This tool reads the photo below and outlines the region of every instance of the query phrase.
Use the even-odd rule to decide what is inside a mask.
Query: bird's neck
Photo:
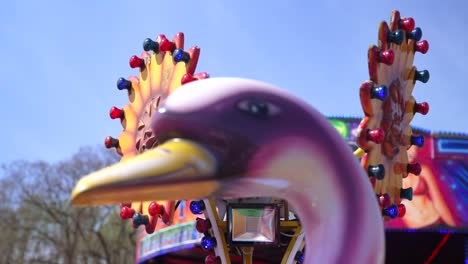
[[[349,149],[330,149],[326,146],[298,138],[285,138],[283,143],[277,142],[259,151],[253,160],[249,169],[250,174],[242,180],[238,187],[231,191],[239,196],[250,197],[256,196],[277,197],[287,200],[299,217],[306,236],[306,263],[378,263],[382,258],[383,237],[379,235],[383,230],[382,220],[376,213],[378,209],[372,190],[366,177]],[[341,157],[340,151],[348,151],[351,157]],[[373,248],[376,255],[372,252]]]

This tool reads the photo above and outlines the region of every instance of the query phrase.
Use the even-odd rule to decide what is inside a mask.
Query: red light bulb
[[[415,22],[413,18],[409,17],[410,18],[406,18],[400,19],[399,23],[399,27],[407,32],[410,32],[414,30],[415,26]]]
[[[398,215],[399,217],[403,217],[404,216],[406,212],[406,208],[404,204],[399,204],[398,207]]]
[[[429,43],[425,40],[420,41],[416,42],[415,47],[415,51],[420,52],[423,54],[426,54],[429,48]]]
[[[199,79],[197,79],[190,74],[188,73],[187,73],[182,77],[181,82],[182,86],[183,85],[190,82],[198,80]]]
[[[390,206],[391,204],[391,198],[389,194],[387,193],[384,194],[378,197],[379,199],[379,203],[382,208],[386,208]]]
[[[391,50],[385,50],[381,52],[380,52],[378,57],[378,61],[387,65],[392,65],[394,61],[394,52]]]
[[[164,35],[160,35],[159,47],[160,51],[168,51],[173,52],[175,49],[175,44],[171,41],[168,40]]]
[[[205,264],[221,264],[221,260],[218,256],[208,255],[205,259]]]
[[[120,142],[116,139],[112,137],[108,136],[107,138],[106,136],[104,143],[106,148],[118,147],[119,143]]]
[[[163,205],[161,205],[155,202],[151,202],[148,207],[148,212],[151,216],[155,216],[162,215],[164,213],[164,209]]]
[[[120,217],[124,220],[132,218],[135,212],[132,208],[126,207],[122,207],[120,211]]]
[[[114,106],[110,109],[109,114],[111,119],[123,118],[124,116],[124,112],[123,110],[118,108]]]
[[[210,220],[206,219],[198,218],[196,220],[196,228],[199,233],[204,233],[208,231],[212,226]]]
[[[367,133],[367,138],[369,141],[373,141],[375,143],[380,144],[383,142],[384,138],[384,131],[380,128],[376,128],[378,129],[368,130]]]
[[[130,58],[129,63],[131,68],[139,68],[144,66],[144,60],[135,55]]]
[[[421,103],[416,103],[414,106],[414,112],[421,113],[419,114],[426,115],[428,113],[429,109],[429,104],[427,102],[423,102]]]
[[[410,173],[415,174],[413,175],[418,175],[420,174],[422,169],[420,164],[418,163],[412,163],[407,165],[407,172]]]

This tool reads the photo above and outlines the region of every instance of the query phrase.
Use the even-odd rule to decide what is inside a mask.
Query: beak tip
[[[83,183],[83,179],[81,179],[76,185],[71,194],[70,198],[70,202],[72,205],[76,205],[78,206],[83,205],[87,205],[90,204],[86,202],[86,198],[84,194],[85,194],[87,189],[88,189],[86,184]]]
[[[75,205],[80,205],[80,199],[81,201],[79,193],[77,193],[73,192],[71,195],[69,200],[71,205],[77,206]]]

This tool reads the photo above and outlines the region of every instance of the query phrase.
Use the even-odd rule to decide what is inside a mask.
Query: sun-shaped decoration
[[[429,107],[427,103],[416,103],[415,99],[412,94],[416,80],[425,83],[430,79],[428,70],[418,71],[413,65],[414,55],[416,51],[425,54],[429,47],[427,40],[420,41],[422,34],[421,28],[416,27],[413,18],[400,18],[399,11],[393,11],[391,17],[389,26],[385,21],[380,23],[378,34],[378,46],[372,45],[368,51],[368,66],[370,79],[362,84],[360,88],[360,95],[361,103],[365,116],[360,125],[357,138],[357,143],[366,153],[362,160],[362,165],[368,173],[377,196],[385,220],[401,217],[406,213],[406,207],[400,203],[402,199],[412,199],[412,188],[402,189],[402,179],[407,177],[408,173],[419,174],[422,169],[418,163],[408,164],[407,149],[412,145],[422,146],[424,142],[423,136],[413,135],[410,123],[416,113],[427,114]]]
[[[118,138],[106,137],[104,145],[108,148],[115,148],[116,152],[122,155],[122,161],[153,148],[159,144],[150,126],[152,116],[157,110],[159,105],[177,88],[186,83],[200,79],[209,78],[208,74],[205,72],[194,75],[200,52],[200,48],[196,46],[184,52],[184,33],[178,33],[171,42],[162,33],[154,41],[148,38],[144,40],[143,45],[144,51],[140,57],[132,56],[129,61],[130,67],[139,69],[139,77],[133,76],[127,79],[121,78],[117,81],[117,88],[128,92],[129,103],[121,109],[113,106],[110,110],[110,118],[115,119],[120,119],[123,129]],[[126,219],[132,219],[134,228],[145,224],[147,233],[153,233],[159,217],[168,225],[173,216],[175,201],[168,202],[171,208],[167,208],[156,202],[146,202],[124,201],[121,205],[121,218]]]

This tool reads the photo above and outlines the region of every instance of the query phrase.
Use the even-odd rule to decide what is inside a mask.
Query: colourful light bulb
[[[148,212],[151,216],[155,216],[162,215],[164,212],[164,206],[159,204],[158,203],[153,201],[153,202],[150,203],[148,207]]]
[[[422,169],[420,164],[418,163],[410,163],[412,164],[407,164],[407,172],[410,173],[415,174],[413,175],[418,175],[420,174]]]
[[[399,23],[399,27],[407,32],[409,32],[413,30],[415,26],[415,22],[413,18],[409,17],[410,18],[404,18],[400,19]]]
[[[203,249],[208,250],[210,250],[216,247],[217,246],[217,242],[215,238],[210,236],[204,236],[201,241],[201,245]]]
[[[384,194],[379,196],[378,198],[379,204],[382,208],[386,208],[390,206],[391,202],[391,198],[389,194],[387,193]]]
[[[220,257],[212,255],[208,255],[205,259],[205,264],[220,264],[222,263]]]
[[[146,225],[149,223],[149,220],[147,215],[143,215],[140,213],[135,213],[132,218],[133,218],[133,223],[135,226]]]
[[[399,29],[394,32],[390,32],[390,30],[387,35],[387,41],[390,42],[394,43],[398,45],[400,45],[402,43],[404,34],[403,35],[403,31]]]
[[[190,59],[190,55],[186,52],[181,49],[175,49],[173,53],[173,58],[176,63],[181,61],[185,61],[183,62],[188,63]]]
[[[391,50],[383,50],[385,51],[381,51],[378,56],[378,61],[387,65],[392,65],[394,61],[394,52]]]
[[[378,99],[382,101],[384,101],[388,94],[388,90],[386,86],[382,85],[382,86],[375,87],[371,89],[371,98],[374,99]]]
[[[382,214],[385,216],[387,216],[393,219],[394,217],[395,219],[398,215],[398,206],[396,205],[392,205],[388,207],[384,209],[383,208]]]
[[[368,130],[367,133],[367,138],[368,140],[378,144],[380,144],[383,142],[384,138],[384,132],[381,128],[377,128],[377,129]]]
[[[412,200],[413,196],[413,188],[411,187],[405,189],[401,188],[400,193],[400,198],[410,200]]]
[[[398,217],[403,217],[406,213],[406,208],[404,204],[399,204],[398,207]]]
[[[182,77],[181,82],[182,86],[183,85],[190,82],[198,80],[198,79],[192,76],[191,74],[187,73]]]
[[[125,206],[121,208],[120,213],[120,217],[124,220],[132,218],[135,212],[133,209]]]
[[[123,90],[126,89],[130,91],[131,87],[132,89],[132,85],[131,81],[127,80],[123,78],[119,78],[117,82],[117,87],[119,90]]]
[[[430,77],[429,71],[428,70],[424,70],[422,71],[415,71],[415,74],[414,79],[418,81],[420,81],[424,83],[427,83]]]
[[[208,219],[197,218],[196,221],[196,230],[200,233],[204,233],[208,231],[212,226],[210,220]]]
[[[131,57],[129,61],[129,64],[131,68],[140,68],[144,67],[144,60],[135,55]]]
[[[198,201],[191,201],[190,205],[190,209],[193,214],[202,214],[206,208],[205,209],[205,205],[202,199]]]
[[[143,49],[146,51],[152,51],[156,53],[160,52],[159,51],[159,43],[150,39],[151,38],[148,38],[144,40],[143,45]]]
[[[416,146],[421,147],[424,145],[424,136],[422,135],[412,135],[410,139],[411,144]]]
[[[160,51],[167,52],[172,52],[175,48],[175,44],[167,39],[165,36],[160,35],[159,47]]]
[[[379,180],[381,180],[384,178],[385,174],[385,169],[384,165],[380,164],[376,166],[368,166],[368,174],[370,177],[374,177]]]
[[[429,43],[425,40],[421,40],[423,41],[419,41],[415,43],[415,51],[422,53],[422,54],[426,54],[429,49]]]
[[[116,139],[112,137],[108,136],[107,138],[106,136],[104,143],[106,148],[110,148],[114,147],[115,148],[119,146],[119,142],[118,139]]]
[[[410,39],[414,39],[412,40],[419,41],[422,37],[422,32],[421,28],[418,27],[416,28],[407,34],[407,38]]]
[[[299,264],[302,264],[304,261],[305,257],[303,252],[302,251],[298,251],[295,256],[294,260]]]
[[[110,109],[109,114],[111,119],[123,118],[124,116],[124,112],[123,110],[118,108],[114,106]]]
[[[419,114],[426,115],[428,113],[429,109],[429,104],[427,102],[423,102],[421,103],[416,103],[414,106],[414,112],[421,113]]]

